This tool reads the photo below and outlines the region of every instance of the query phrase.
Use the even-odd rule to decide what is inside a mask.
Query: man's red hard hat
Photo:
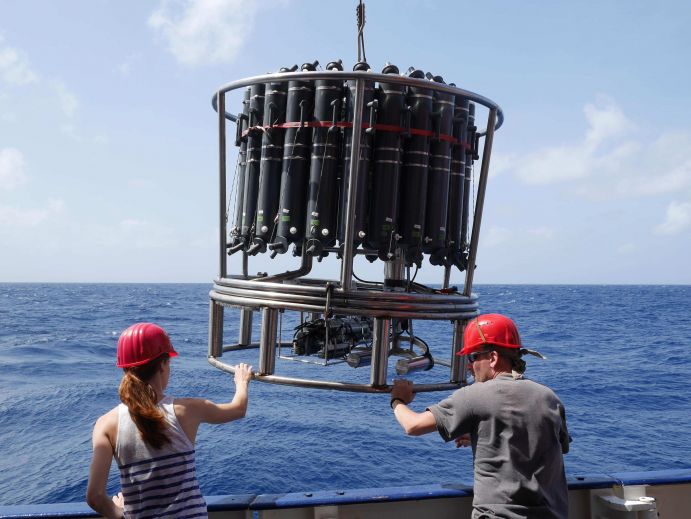
[[[520,337],[515,323],[509,318],[500,314],[483,314],[467,323],[464,333],[464,341],[462,350],[456,355],[466,355],[483,349],[488,346],[494,346],[513,349],[520,349],[522,346]]]
[[[171,357],[179,355],[173,348],[171,341],[166,332],[158,325],[151,323],[136,323],[125,330],[119,337],[117,348],[117,367],[122,368],[133,367],[142,365],[155,359],[166,353]]]

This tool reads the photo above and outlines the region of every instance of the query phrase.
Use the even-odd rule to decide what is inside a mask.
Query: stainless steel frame
[[[259,348],[259,371],[253,375],[256,380],[277,384],[323,389],[377,393],[391,391],[386,383],[389,346],[389,331],[395,319],[447,320],[452,322],[451,361],[437,363],[450,368],[448,382],[414,385],[415,392],[446,390],[457,388],[465,383],[465,361],[454,354],[462,348],[462,331],[466,322],[478,314],[477,296],[471,292],[494,132],[503,124],[503,113],[496,103],[475,93],[440,83],[394,75],[363,72],[320,71],[270,74],[238,80],[221,87],[211,100],[218,114],[219,174],[219,274],[210,293],[209,364],[232,374],[235,367],[219,360],[223,353],[251,348]],[[487,127],[477,135],[484,138],[484,143],[464,288],[461,294],[426,294],[385,291],[382,284],[355,283],[353,279],[353,259],[357,251],[353,248],[355,190],[360,162],[359,158],[364,109],[362,100],[366,81],[416,86],[464,97],[489,109]],[[225,110],[225,97],[228,92],[258,83],[281,81],[330,79],[355,80],[353,136],[351,145],[345,235],[339,280],[318,280],[301,277],[311,270],[311,261],[305,261],[299,270],[265,277],[249,278],[248,273],[248,256],[243,251],[242,274],[228,276],[226,242],[227,233],[226,194],[227,163],[226,156],[226,124],[237,120],[236,116]],[[277,314],[281,309],[318,314],[362,315],[375,318],[370,384],[360,384],[275,376]],[[237,344],[223,346],[223,314],[226,306],[241,308],[240,338]],[[253,310],[262,310],[260,343],[251,343],[251,324]],[[395,259],[384,267],[389,272],[401,270],[399,265],[393,265]],[[448,286],[450,269],[444,268],[443,285]]]

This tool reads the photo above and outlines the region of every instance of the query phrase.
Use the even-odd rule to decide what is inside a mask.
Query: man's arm
[[[399,423],[407,434],[413,436],[418,436],[436,431],[436,420],[430,411],[426,411],[418,413],[410,409],[408,405],[414,398],[414,394],[412,391],[412,383],[405,380],[395,380],[393,386],[391,393],[391,406],[394,411],[394,415]]]
[[[436,431],[436,422],[434,417],[430,411],[426,411],[419,413],[413,411],[405,404],[399,400],[393,403],[394,409],[394,415],[399,423],[407,434],[413,436],[418,436],[430,433]]]

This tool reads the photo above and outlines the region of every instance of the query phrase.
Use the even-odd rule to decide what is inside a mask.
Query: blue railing
[[[211,496],[205,497],[210,512],[223,511],[254,511],[323,506],[339,506],[353,504],[378,503],[446,498],[458,498],[472,496],[472,487],[465,484],[431,484],[424,485],[290,493],[284,494],[246,494]],[[628,472],[605,474],[579,475],[567,477],[570,490],[609,488],[615,485],[666,485],[691,483],[691,468],[682,469],[640,472]],[[90,518],[99,517],[85,504],[87,503],[72,503],[0,506],[0,519],[12,519]]]

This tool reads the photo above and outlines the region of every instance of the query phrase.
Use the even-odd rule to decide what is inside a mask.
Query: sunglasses
[[[477,361],[481,355],[483,355],[491,353],[491,351],[485,351],[483,352],[474,352],[467,355],[466,357],[469,363],[473,363]]]

